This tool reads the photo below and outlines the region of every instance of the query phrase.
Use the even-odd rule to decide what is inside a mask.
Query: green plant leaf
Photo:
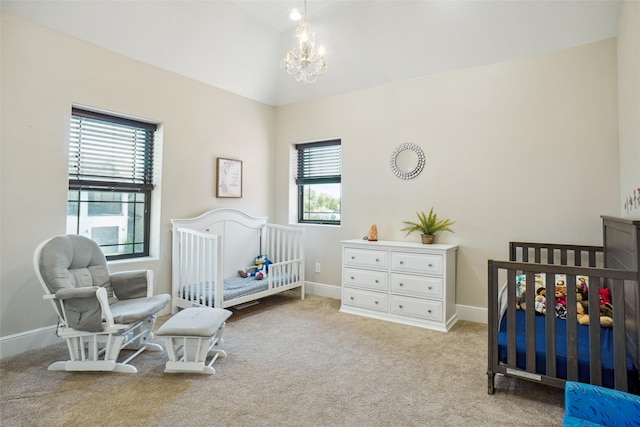
[[[400,230],[406,232],[406,236],[418,231],[423,234],[432,235],[440,231],[445,231],[454,232],[450,227],[456,222],[449,219],[438,219],[437,214],[433,212],[433,206],[430,210],[428,215],[423,212],[417,212],[418,222],[406,221],[402,221],[405,226]]]

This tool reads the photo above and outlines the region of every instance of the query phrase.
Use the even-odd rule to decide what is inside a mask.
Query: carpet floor
[[[515,379],[497,377],[495,395],[487,395],[487,325],[460,321],[447,333],[339,313],[339,301],[312,295],[301,301],[297,290],[263,299],[258,305],[234,311],[227,324],[222,347],[229,355],[215,362],[216,375],[164,373],[167,352],[145,352],[132,362],[139,369],[137,374],[107,373],[70,373],[46,370],[51,362],[68,359],[65,343],[0,360],[0,423],[4,426],[172,426],[177,425],[214,426],[561,426],[564,412],[563,390]],[[169,318],[163,315],[156,326]]]

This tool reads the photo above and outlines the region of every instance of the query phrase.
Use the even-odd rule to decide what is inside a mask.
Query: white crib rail
[[[223,288],[222,273],[218,267],[222,265],[221,236],[215,234],[205,233],[186,228],[174,227],[173,243],[174,247],[172,265],[173,269],[172,312],[176,312],[178,306],[184,308],[192,306],[205,305],[215,307],[221,306],[223,294]],[[213,295],[221,301],[212,301]]]
[[[289,286],[301,283],[301,298],[304,298],[304,229],[295,228],[272,224],[266,224],[264,230],[263,239],[263,251],[273,263],[269,267],[269,272],[268,276],[270,290]]]

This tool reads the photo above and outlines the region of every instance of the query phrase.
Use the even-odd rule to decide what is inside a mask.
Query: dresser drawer
[[[386,251],[364,249],[346,248],[344,250],[344,259],[343,261],[344,265],[362,267],[384,269],[388,269],[388,252]]]
[[[443,305],[441,301],[426,300],[415,298],[392,295],[390,313],[398,315],[415,317],[438,322],[443,321]]]
[[[343,299],[342,301],[343,305],[348,305],[368,309],[384,312],[387,312],[388,301],[388,297],[386,294],[349,288],[345,287],[343,290]]]
[[[391,252],[391,268],[392,270],[439,275],[443,275],[443,256],[436,254],[426,254],[402,252]]]
[[[443,298],[443,291],[444,285],[443,278],[441,277],[416,276],[396,273],[391,273],[391,292],[401,293],[409,295],[421,296],[439,299]]]
[[[366,270],[351,268],[345,268],[343,271],[343,284],[363,287],[375,290],[379,290],[388,291],[388,273],[379,271]]]

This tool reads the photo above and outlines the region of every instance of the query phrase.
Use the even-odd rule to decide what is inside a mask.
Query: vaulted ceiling
[[[281,68],[282,57],[296,44],[294,37],[295,23],[287,18],[291,8],[304,9],[303,0],[203,0],[199,1],[119,0],[66,1],[2,0],[2,10],[136,59],[270,105],[281,105],[489,63],[528,56],[616,37],[620,0],[373,0],[308,0],[307,15],[318,40],[326,49],[327,72],[313,84],[298,83]]]

